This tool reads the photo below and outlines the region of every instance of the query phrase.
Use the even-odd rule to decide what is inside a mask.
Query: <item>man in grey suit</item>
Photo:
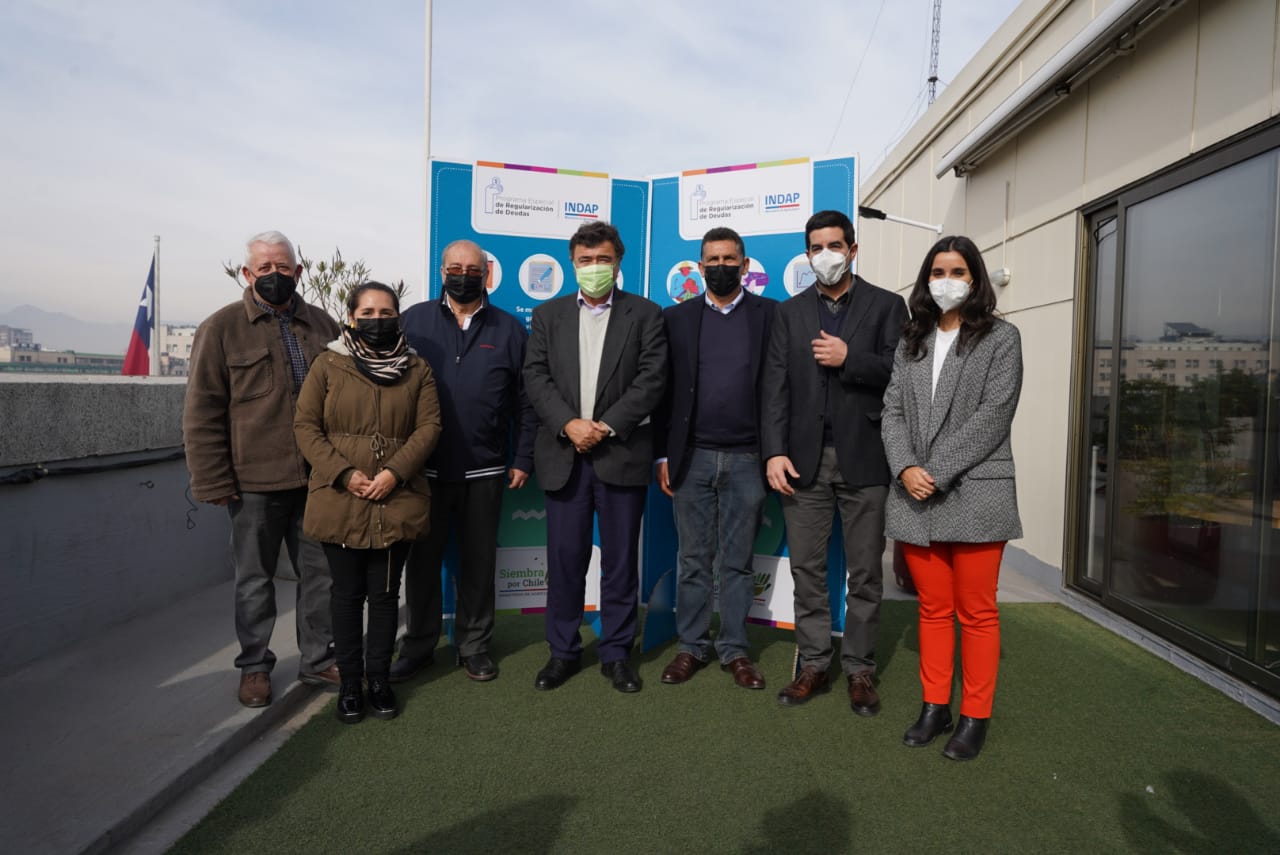
[[[762,446],[769,486],[781,493],[794,586],[795,621],[800,673],[777,697],[783,705],[798,705],[830,689],[831,621],[827,580],[827,553],[834,509],[840,510],[847,571],[845,628],[841,649],[841,667],[847,677],[851,709],[861,715],[876,715],[881,704],[873,682],[881,596],[884,510],[890,476],[879,433],[883,395],[906,314],[903,298],[869,283],[849,271],[857,250],[852,222],[839,211],[821,211],[806,223],[806,247],[818,284],[778,305],[764,367]]]
[[[536,677],[535,689],[556,689],[580,669],[582,620],[593,525],[597,514],[601,545],[601,636],[598,649],[602,673],[622,692],[639,692],[642,682],[628,659],[636,630],[640,525],[654,458],[650,415],[663,397],[667,367],[667,346],[659,307],[645,298],[618,291],[615,285],[624,249],[618,230],[606,222],[585,223],[571,238],[569,249],[579,289],[574,294],[550,300],[534,310],[524,369],[526,391],[540,421],[535,444],[534,464],[546,493],[548,581],[546,631],[552,658]]]

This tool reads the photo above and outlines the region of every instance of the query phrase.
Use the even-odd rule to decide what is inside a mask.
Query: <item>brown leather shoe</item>
[[[802,705],[816,695],[824,693],[831,689],[829,673],[814,666],[805,666],[795,680],[782,689],[778,696],[778,702],[783,705]]]
[[[272,699],[270,678],[267,672],[256,671],[252,672],[242,672],[240,680],[238,697],[241,704],[247,707],[254,708],[263,707],[269,705]]]
[[[737,686],[748,689],[761,690],[765,688],[765,680],[761,672],[747,656],[740,656],[721,666],[722,670],[732,672],[734,681]]]
[[[299,681],[305,684],[313,686],[324,686],[331,685],[336,687],[341,685],[341,680],[336,662],[320,672],[299,673],[298,677]]]
[[[679,684],[684,683],[691,679],[693,675],[707,664],[690,653],[682,651],[666,666],[661,675],[661,682],[668,684]]]
[[[865,671],[848,675],[848,691],[851,709],[858,715],[867,716],[875,716],[880,710],[880,701],[870,672]]]

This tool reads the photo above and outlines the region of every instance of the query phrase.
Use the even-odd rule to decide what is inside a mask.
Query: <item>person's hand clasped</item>
[[[375,476],[367,485],[361,497],[371,501],[380,501],[386,498],[397,486],[398,480],[395,474],[389,470],[384,469]]]
[[[824,331],[820,331],[820,337],[811,341],[815,359],[819,365],[830,368],[838,368],[844,365],[848,352],[848,347],[845,341]]]
[[[609,430],[601,423],[579,418],[569,421],[564,428],[564,432],[579,453],[585,454],[591,451],[600,441],[608,436]]]
[[[372,482],[364,473],[357,469],[351,472],[346,483],[346,490],[353,495],[360,498],[364,498],[364,492]]]
[[[769,486],[774,490],[785,496],[791,496],[795,494],[795,490],[789,482],[788,477],[798,478],[799,474],[789,457],[784,455],[777,455],[768,459],[766,463],[766,475]]]
[[[918,501],[924,501],[936,492],[936,484],[934,479],[929,473],[919,466],[912,466],[904,469],[900,476],[900,480],[910,496]]]

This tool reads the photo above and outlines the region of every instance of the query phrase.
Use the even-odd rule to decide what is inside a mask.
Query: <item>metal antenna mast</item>
[[[931,51],[928,82],[928,104],[935,102],[937,89],[940,35],[941,0],[934,0],[933,7],[931,42]]]

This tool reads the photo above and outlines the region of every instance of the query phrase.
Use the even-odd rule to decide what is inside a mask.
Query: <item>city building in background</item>
[[[0,325],[0,372],[88,374],[120,374],[124,363],[124,354],[89,353],[72,350],[53,350],[44,348],[35,338],[31,330]],[[160,372],[162,376],[187,376],[196,325],[161,324],[159,333],[160,353]]]

